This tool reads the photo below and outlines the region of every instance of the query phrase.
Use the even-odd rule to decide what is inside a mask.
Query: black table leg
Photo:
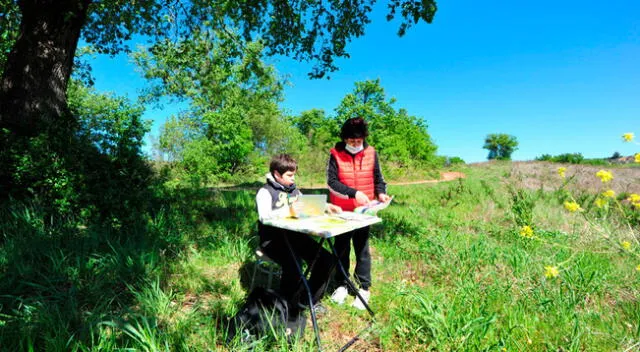
[[[299,274],[303,285],[307,294],[309,302],[309,308],[312,320],[312,323],[316,337],[316,341],[318,346],[318,351],[322,350],[320,337],[319,330],[316,317],[315,312],[313,308],[313,300],[311,291],[309,286],[308,281],[300,266],[299,259],[293,250],[286,235],[284,236],[284,240],[290,253],[294,259]],[[319,247],[320,251],[323,247]],[[315,257],[317,258],[319,254]]]
[[[286,245],[296,264],[296,268],[300,276],[300,279],[308,298],[311,316],[319,352],[322,350],[320,335],[315,312],[313,308],[314,304],[310,287],[307,278],[324,247],[325,238],[322,238],[319,243],[318,251],[313,261],[309,263],[307,269],[303,273],[300,263],[299,258],[293,250],[287,237],[285,235],[284,240]],[[340,261],[340,257],[337,252],[332,241],[328,239],[328,243],[335,260],[335,265],[329,269],[332,273],[336,265],[346,279],[346,283],[350,288],[362,302],[372,318],[367,327],[360,332],[339,349],[338,352],[342,352],[346,350],[359,340],[361,334],[372,327],[375,316],[375,314],[368,304],[359,293],[357,288],[346,272]]]
[[[337,265],[339,269],[342,273],[346,280],[346,282],[349,287],[349,289],[356,293],[357,298],[361,300],[371,317],[371,319],[366,327],[355,336],[353,337],[338,350],[338,352],[341,352],[345,351],[355,343],[355,342],[359,340],[361,335],[372,327],[375,318],[375,314],[370,307],[359,293],[359,292],[355,285],[351,280],[349,275],[346,271],[342,265],[340,261],[340,257],[337,252],[332,241],[329,240],[328,242],[332,252],[336,259]]]

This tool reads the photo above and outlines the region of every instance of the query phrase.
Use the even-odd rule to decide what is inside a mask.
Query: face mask
[[[361,145],[357,147],[353,147],[347,144],[346,143],[345,148],[346,150],[352,154],[356,154],[364,149],[364,147],[365,146]]]

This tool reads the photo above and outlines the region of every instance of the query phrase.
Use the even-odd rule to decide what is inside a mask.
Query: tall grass
[[[360,351],[465,351],[538,350],[587,351],[632,350],[640,345],[640,273],[636,269],[637,241],[627,250],[611,245],[622,239],[638,239],[638,227],[628,228],[616,214],[587,220],[583,215],[566,212],[562,204],[566,196],[553,176],[525,175],[518,164],[498,163],[464,168],[467,178],[445,183],[390,187],[389,193],[395,196],[393,205],[379,213],[385,222],[372,228],[373,276],[372,305],[377,314],[374,327],[351,348]],[[93,351],[137,350],[146,351],[315,351],[313,332],[309,324],[303,339],[291,345],[279,334],[244,343],[240,337],[227,343],[227,320],[237,312],[247,292],[256,239],[255,190],[186,190],[165,193],[160,210],[142,216],[137,226],[117,230],[78,225],[74,219],[44,218],[36,204],[12,204],[3,208],[0,250],[0,350]],[[329,312],[319,318],[325,350],[335,350],[367,324],[367,314],[327,302]],[[532,226],[535,232],[530,238],[519,235],[522,226]],[[544,275],[547,266],[557,266],[559,275]],[[584,199],[590,196],[589,189],[581,189]]]

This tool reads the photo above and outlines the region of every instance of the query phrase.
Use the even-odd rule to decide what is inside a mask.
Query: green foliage
[[[576,164],[591,165],[611,165],[610,159],[597,158],[587,159],[580,153],[565,153],[554,156],[548,154],[544,154],[535,158],[536,161],[544,161],[562,163]]]
[[[253,149],[252,136],[252,131],[246,124],[242,124],[243,120],[242,116],[235,111],[226,110],[222,112],[206,114],[202,119],[207,127],[204,135],[191,141],[183,146],[182,162],[188,174],[198,175],[203,182],[222,180],[226,180],[239,171],[246,162],[249,155]]]
[[[7,56],[1,59],[9,63],[2,75],[0,94],[0,127],[25,136],[35,136],[57,122],[67,110],[66,94],[59,87],[67,87],[78,42],[85,41],[97,52],[115,55],[124,50],[128,52],[131,39],[136,37],[161,46],[168,42],[178,43],[201,37],[208,37],[225,49],[225,59],[242,59],[245,49],[237,50],[249,42],[261,42],[267,50],[267,55],[288,55],[297,60],[314,62],[310,76],[318,78],[338,69],[333,60],[337,57],[348,57],[346,46],[350,39],[363,35],[375,2],[370,0],[348,6],[335,2],[299,2],[293,5],[272,1],[231,2],[217,1],[166,2],[160,1],[125,2],[114,0],[96,2],[75,0],[65,2],[54,8],[46,8],[37,0],[3,1],[0,10],[9,20],[0,29],[3,41],[15,39]],[[396,0],[389,5],[388,20],[395,18],[397,8],[401,8],[400,36],[410,26],[421,21],[431,22],[436,10],[433,0],[420,1]],[[18,9],[27,11],[27,20],[18,22]],[[56,67],[59,74],[49,76],[50,67]]]
[[[553,156],[548,154],[544,154],[540,156],[535,158],[535,160],[540,161],[546,161],[564,163],[579,164],[583,162],[585,157],[580,153],[566,153]]]
[[[499,133],[501,134],[489,134],[485,139],[485,143],[483,148],[489,150],[488,159],[491,160],[495,159],[498,160],[511,160],[512,153],[518,149],[518,142],[516,137],[511,135],[505,134]]]
[[[335,142],[335,136],[339,135],[340,126],[336,120],[327,116],[323,110],[317,109],[312,109],[310,110],[304,111],[298,116],[293,116],[289,117],[289,121],[307,140],[307,142],[312,148],[328,150],[332,147]]]
[[[324,175],[329,151],[339,140],[340,128],[346,119],[357,115],[362,116],[369,122],[370,135],[366,141],[377,149],[384,167],[393,177],[401,177],[411,170],[419,169],[423,176],[426,168],[443,165],[446,159],[435,155],[436,149],[428,133],[426,123],[421,119],[409,115],[405,109],[396,110],[393,106],[395,99],[387,99],[379,80],[355,82],[354,92],[347,94],[336,109],[336,116],[327,116],[323,110],[314,109],[302,112],[299,116],[290,116],[286,121],[298,130],[300,135],[304,137],[308,148],[302,154],[295,150],[288,150],[299,156],[301,174]],[[324,179],[313,180],[317,183],[325,183]]]
[[[535,196],[523,189],[509,188],[509,190],[511,197],[511,212],[515,223],[517,227],[528,226],[533,227],[533,216],[535,204]]]
[[[282,95],[282,85],[276,75],[273,67],[267,65],[261,60],[263,47],[258,43],[250,43],[243,47],[233,47],[225,41],[230,34],[225,32],[221,37],[213,37],[207,32],[197,32],[199,36],[177,43],[167,41],[155,45],[147,51],[140,51],[135,54],[136,61],[152,84],[147,94],[147,100],[152,101],[167,95],[188,102],[188,109],[178,116],[171,117],[163,127],[159,140],[159,147],[162,153],[168,155],[171,160],[180,162],[187,173],[205,183],[230,180],[236,174],[253,173],[273,154],[288,150],[304,150],[303,137],[285,122],[277,105]],[[236,59],[227,52],[233,49],[236,56],[242,50],[242,59]]]
[[[373,145],[379,152],[380,157],[385,161],[394,162],[404,166],[423,163],[427,164],[436,162],[435,153],[437,149],[427,130],[427,125],[422,119],[409,115],[407,111],[401,108],[397,110],[392,106],[397,101],[393,98],[387,100],[385,91],[380,84],[380,79],[355,83],[354,91],[346,95],[336,109],[336,120],[339,127],[347,119],[357,116],[361,116],[369,122],[370,135],[367,140],[369,144]]]
[[[15,0],[0,0],[0,77],[3,73],[7,57],[19,33],[19,24],[21,20],[21,13]]]
[[[461,164],[465,164],[465,162],[462,158],[455,156],[453,157],[447,157],[448,163],[452,165]]]
[[[234,28],[240,31],[235,42],[259,40],[269,49],[268,55],[292,55],[295,60],[315,62],[311,77],[321,77],[337,68],[334,63],[335,57],[349,57],[345,46],[351,38],[363,35],[365,27],[371,20],[369,16],[376,1],[370,0],[349,6],[348,11],[339,3],[300,2],[291,7],[272,1],[201,2],[197,1],[177,4],[166,4],[160,1],[126,2],[112,0],[90,4],[89,17],[83,32],[84,40],[104,53],[114,54],[123,49],[127,50],[126,41],[138,34],[156,39],[179,37],[179,39],[197,37],[203,32],[224,32]],[[394,0],[389,6],[388,21],[397,16],[396,10],[400,9],[401,22],[398,34],[403,35],[408,28],[421,21],[431,23],[437,9],[434,0],[418,2],[402,0]]]
[[[10,133],[0,133],[0,143],[8,146],[0,155],[3,160],[3,168],[0,175],[10,186],[1,196],[22,199],[35,197],[53,214],[62,214],[78,216],[84,219],[98,219],[114,226],[121,226],[137,219],[139,214],[130,209],[138,209],[149,201],[149,186],[152,173],[140,154],[144,135],[148,130],[148,124],[141,120],[142,109],[121,98],[100,94],[73,81],[69,89],[69,101],[72,112],[77,118],[78,124],[62,123],[54,129],[35,138],[23,138]]]
[[[160,135],[157,143],[154,147],[156,151],[161,153],[161,160],[173,161],[182,159],[185,147],[190,142],[201,137],[200,128],[201,122],[195,119],[191,119],[188,115],[183,113],[176,116],[170,116],[164,124],[160,126]]]
[[[312,182],[318,184],[322,184],[326,183],[326,165],[330,148],[332,148],[336,142],[336,137],[339,133],[339,126],[336,120],[326,115],[324,110],[316,109],[301,112],[299,116],[289,116],[287,120],[300,136],[304,138],[305,148],[301,150],[291,150],[286,151],[293,154],[298,158],[299,166],[299,173],[303,178],[311,174],[314,178]]]
[[[581,163],[581,164],[598,166],[611,165],[611,161],[610,163],[609,160],[605,159],[593,158],[595,159],[584,159]]]

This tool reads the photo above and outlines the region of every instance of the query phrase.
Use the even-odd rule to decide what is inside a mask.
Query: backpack
[[[288,302],[273,290],[260,287],[256,287],[247,297],[244,303],[236,315],[231,318],[228,329],[227,342],[231,342],[239,333],[241,341],[248,342],[267,336],[282,333],[289,339],[302,337],[306,323],[306,317],[300,309],[290,310]]]

